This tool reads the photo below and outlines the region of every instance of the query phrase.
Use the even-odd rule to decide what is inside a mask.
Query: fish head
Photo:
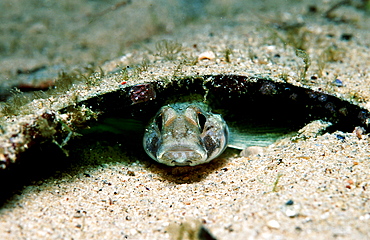
[[[151,158],[161,163],[171,166],[192,166],[207,163],[221,154],[227,146],[228,138],[228,128],[221,115],[211,113],[203,104],[191,103],[177,103],[162,107],[146,129],[143,142],[145,150]]]

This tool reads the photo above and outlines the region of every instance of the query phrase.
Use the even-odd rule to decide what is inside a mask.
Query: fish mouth
[[[192,166],[204,161],[207,159],[207,153],[204,151],[199,150],[201,149],[195,149],[190,147],[184,146],[175,146],[175,147],[168,149],[165,150],[159,153],[157,156],[158,161],[167,163],[167,164],[171,163],[172,166]]]

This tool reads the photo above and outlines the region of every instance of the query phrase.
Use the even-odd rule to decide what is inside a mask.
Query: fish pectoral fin
[[[248,125],[250,126],[237,126],[237,127],[229,125],[229,129],[230,135],[228,145],[228,147],[240,150],[244,149],[251,146],[258,146],[265,147],[270,145],[274,143],[278,140],[287,136],[286,129],[283,128],[265,127]]]

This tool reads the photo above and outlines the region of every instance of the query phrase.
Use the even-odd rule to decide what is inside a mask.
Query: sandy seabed
[[[78,142],[71,149],[71,158],[77,160],[70,167],[57,170],[50,176],[36,178],[14,194],[4,203],[0,212],[0,239],[213,239],[209,236],[195,236],[201,225],[217,239],[370,239],[370,139],[367,134],[345,133],[338,131],[294,142],[287,139],[265,149],[263,154],[241,157],[235,151],[229,150],[219,158],[208,164],[195,167],[171,168],[153,162],[142,154],[122,151],[123,140],[104,136]],[[287,75],[291,84],[300,85],[297,62],[302,65],[302,59],[296,56],[293,45],[281,43],[288,40],[288,29],[294,28],[294,24],[302,25],[296,36],[304,39],[303,43],[312,60],[307,76],[317,76],[304,83],[316,89],[320,88],[345,99],[351,99],[364,108],[370,109],[370,78],[369,13],[362,9],[349,5],[338,8],[325,18],[325,12],[337,1],[268,1],[263,4],[234,2],[230,5],[220,0],[197,6],[204,9],[204,13],[184,13],[182,2],[159,10],[158,5],[150,6],[145,0],[110,12],[111,17],[96,15],[97,20],[85,26],[81,21],[72,27],[66,17],[81,8],[88,14],[104,7],[88,5],[84,1],[68,6],[68,0],[63,7],[45,4],[46,14],[51,20],[44,22],[38,19],[17,1],[3,3],[14,11],[5,16],[7,30],[26,31],[19,45],[19,50],[11,49],[11,45],[3,45],[2,74],[3,86],[10,86],[9,80],[22,83],[29,80],[16,73],[21,67],[32,68],[45,65],[63,66],[67,69],[92,61],[100,66],[107,60],[130,55],[147,50],[157,41],[164,38],[177,40],[197,55],[212,50],[220,62],[209,63],[210,72],[232,71],[215,65],[222,65],[222,52],[226,48],[232,49],[231,60],[255,74]],[[55,8],[65,14],[56,16],[64,31],[61,35],[71,38],[65,43],[58,39],[52,24]],[[325,49],[337,50],[321,72],[318,58]],[[147,19],[144,10],[138,10],[142,5],[152,10],[152,19]],[[44,50],[35,43],[38,37],[46,39]],[[334,79],[340,79],[345,85],[338,87],[331,84]],[[123,18],[128,20],[123,32],[118,32],[122,23]],[[11,20],[11,16],[20,16],[23,11],[25,17]],[[140,18],[145,19],[136,26],[133,22]],[[142,153],[142,146],[137,146],[137,151]],[[137,26],[134,36],[129,35]],[[41,51],[48,51],[48,56],[43,55]],[[182,16],[176,19],[176,11]],[[121,39],[121,45],[113,44]],[[280,60],[273,59],[278,53]],[[27,40],[32,41],[27,49]]]

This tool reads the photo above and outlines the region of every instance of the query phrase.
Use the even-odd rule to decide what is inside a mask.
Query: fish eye
[[[199,113],[198,116],[198,120],[201,131],[202,130],[204,129],[206,121],[206,117],[201,113]]]
[[[162,114],[160,114],[156,117],[155,122],[159,130],[162,131],[162,123],[163,119],[162,118]]]

